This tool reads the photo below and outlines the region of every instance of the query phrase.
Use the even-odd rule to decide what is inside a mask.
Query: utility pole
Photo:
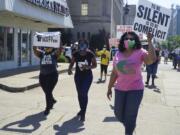
[[[114,6],[114,0],[111,0],[111,19],[110,32],[110,36],[112,39],[113,35],[113,30],[114,32],[113,27],[114,23],[113,25],[114,21],[114,16],[113,18],[114,13],[113,15],[114,9],[113,10]]]

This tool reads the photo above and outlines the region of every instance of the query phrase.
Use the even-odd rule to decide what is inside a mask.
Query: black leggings
[[[88,101],[88,92],[92,82],[93,78],[92,73],[90,73],[88,74],[84,76],[83,76],[79,74],[75,74],[75,79],[74,77],[76,86],[78,97],[79,105],[81,110],[81,114],[85,115],[87,107]]]
[[[54,100],[55,100],[52,93],[55,86],[58,80],[58,74],[59,73],[55,72],[47,75],[40,74],[39,77],[39,81],[42,88],[45,94],[46,100],[46,108],[49,109],[52,107],[53,101]]]

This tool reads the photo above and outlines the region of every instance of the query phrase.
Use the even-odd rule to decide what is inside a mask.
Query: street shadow
[[[32,79],[39,79],[39,76],[34,76],[32,77],[30,78]]]
[[[159,88],[156,86],[145,86],[145,87],[154,91],[155,92],[160,94],[161,93],[160,88]]]
[[[110,104],[109,107],[110,105],[111,110],[114,110],[114,106]]]
[[[60,126],[59,125],[55,125],[53,126],[54,130],[58,131],[56,133],[56,135],[69,135],[70,133],[74,133],[74,134],[76,133],[77,134],[85,129],[86,128],[81,127],[84,125],[83,122],[79,121],[78,118],[79,117],[73,117],[73,118],[65,122]]]
[[[117,118],[114,116],[110,117],[105,117],[103,121],[104,122],[118,122]],[[110,106],[109,104],[110,109],[114,111],[114,106],[110,104]]]
[[[104,80],[97,80],[99,81],[95,81],[94,83],[98,84],[102,84],[107,82]]]
[[[1,128],[1,130],[13,132],[26,133],[31,133],[33,132],[39,128],[40,128],[41,125],[40,122],[45,120],[47,119],[43,112],[39,112],[39,113],[31,115],[26,117],[22,120],[21,120],[14,122],[8,124]]]
[[[117,118],[113,116],[111,117],[105,117],[103,121],[104,122],[118,122]]]
[[[153,88],[153,91],[160,94],[161,92],[159,88],[155,88],[154,90]]]

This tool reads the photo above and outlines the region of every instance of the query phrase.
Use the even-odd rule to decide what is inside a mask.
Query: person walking
[[[151,65],[146,65],[147,77],[147,81],[145,83],[147,88],[148,86],[149,88],[149,83],[151,77],[152,79],[152,81],[151,88],[155,88],[156,87],[155,84],[155,78],[157,78],[157,73],[158,65],[160,60],[159,51],[157,48],[155,51],[156,55],[156,59],[157,58],[154,63],[150,64]]]
[[[165,49],[164,52],[164,64],[168,64],[168,61],[169,53],[168,49]]]
[[[139,38],[135,32],[127,32],[122,35],[122,36],[120,40],[119,47],[119,52],[117,52],[114,58],[113,63],[113,68],[109,82],[108,87],[107,96],[109,100],[111,100],[112,94],[112,88],[115,82],[116,82],[115,87],[115,96],[114,111],[115,115],[120,122],[124,125],[125,129],[125,135],[132,135],[134,130],[136,126],[136,121],[139,107],[143,96],[144,86],[142,77],[141,72],[141,66],[143,63],[150,64],[154,62],[156,58],[155,51],[151,41],[152,40],[152,36],[149,32],[147,36],[148,44],[148,52],[145,50],[141,48],[141,43],[139,39]]]
[[[40,60],[40,70],[39,79],[40,85],[45,95],[46,103],[46,107],[44,113],[44,115],[48,115],[53,107],[53,105],[57,102],[54,98],[53,94],[53,90],[58,80],[57,63],[57,59],[61,51],[58,49],[56,49],[48,47],[39,48],[37,47],[33,47],[34,53]]]
[[[179,71],[180,73],[180,48],[179,46],[176,50],[176,55],[177,53],[176,57],[177,61],[177,71]]]
[[[83,40],[82,40],[80,41],[79,42],[79,50],[73,53],[72,59],[70,65],[69,64],[68,74],[71,75],[72,73],[72,68],[75,62],[76,64],[76,68],[74,78],[75,83],[78,96],[79,106],[80,106],[80,110],[77,115],[80,119],[81,122],[85,121],[85,117],[88,101],[88,92],[92,83],[93,77],[92,70],[94,67],[95,69],[97,65],[96,61],[95,56],[92,51],[91,52],[88,48],[88,42]]]
[[[101,69],[99,82],[106,82],[107,75],[107,71],[109,63],[110,57],[110,53],[106,48],[106,46],[104,46],[103,50],[96,52],[97,56],[100,56],[101,62],[101,68],[100,66]],[[104,72],[104,77],[105,77],[104,81],[102,80],[103,74]]]
[[[171,53],[172,59],[172,65],[175,70],[177,66],[177,62],[175,50],[174,49]]]

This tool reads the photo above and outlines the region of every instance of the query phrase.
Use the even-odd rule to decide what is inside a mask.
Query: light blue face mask
[[[82,51],[83,51],[87,49],[88,48],[87,44],[83,44],[85,43],[81,44],[80,43],[79,50]]]

